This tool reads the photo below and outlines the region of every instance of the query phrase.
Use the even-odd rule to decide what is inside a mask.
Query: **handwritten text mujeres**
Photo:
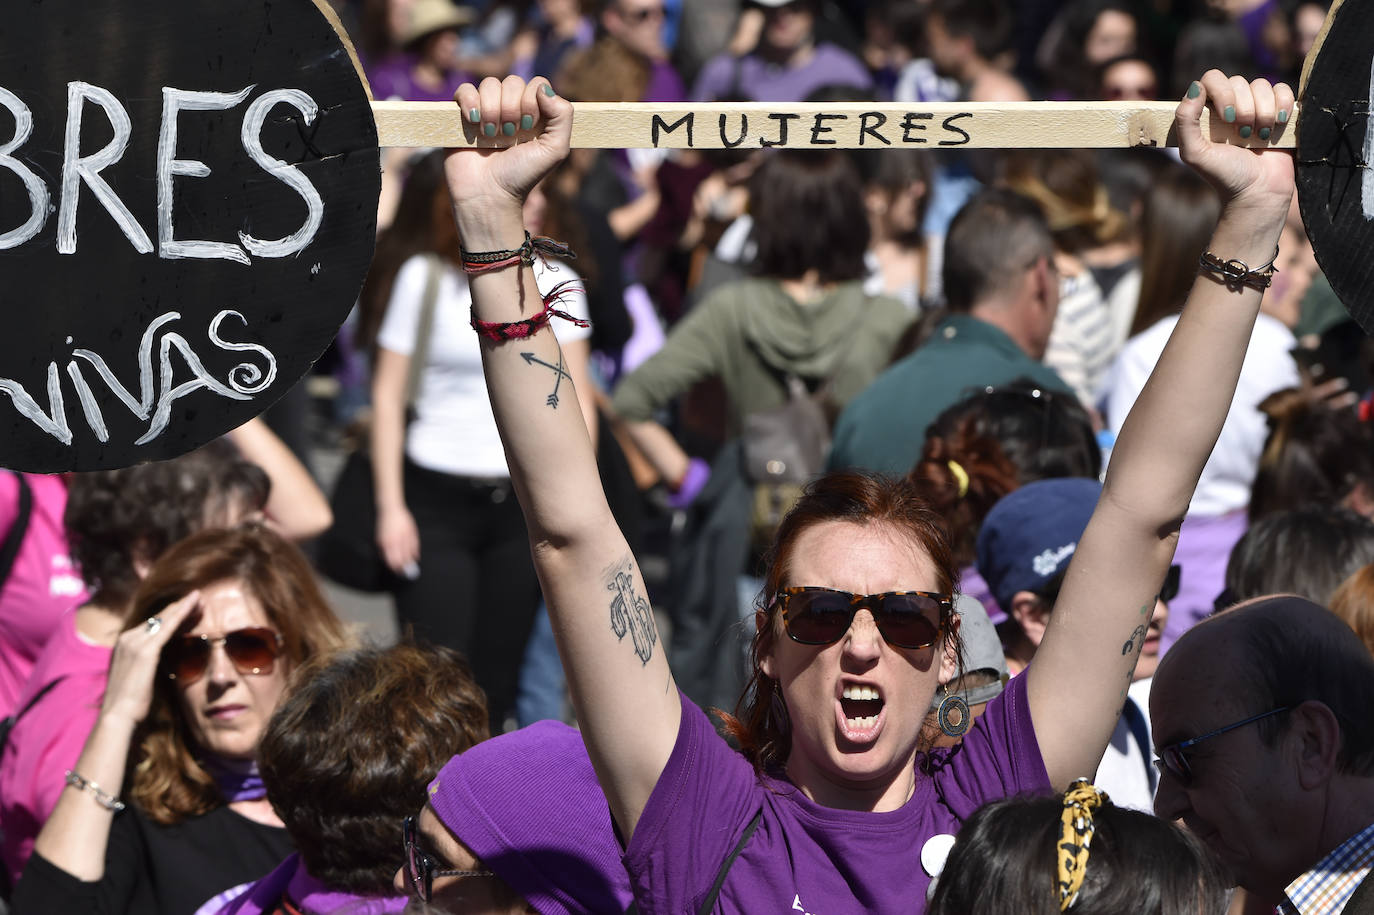
[[[717,125],[720,145],[725,148],[815,147],[843,145],[847,147],[857,146],[926,145],[955,146],[967,145],[972,138],[957,122],[974,116],[970,111],[950,114],[936,122],[933,112],[908,110],[900,119],[891,119],[881,111],[852,113],[818,112],[807,115],[791,112],[774,112],[750,118],[749,113],[719,114]],[[652,146],[659,147],[661,138],[680,130],[685,131],[687,149],[697,146],[697,112],[689,112],[671,121],[658,114],[653,115],[650,128]],[[702,142],[704,147],[715,143]]]

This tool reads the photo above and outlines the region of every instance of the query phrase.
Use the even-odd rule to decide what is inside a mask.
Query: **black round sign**
[[[1374,202],[1374,135],[1369,116],[1374,90],[1374,41],[1374,3],[1348,0],[1337,8],[1326,38],[1310,67],[1303,95],[1297,137],[1298,196],[1303,219],[1319,265],[1348,311],[1367,333],[1374,333]]]
[[[345,41],[313,0],[28,0],[7,5],[0,68],[0,446],[0,465],[31,471],[92,470],[178,456],[257,415],[294,384],[325,349],[355,301],[373,251],[380,170],[376,131],[366,93]]]

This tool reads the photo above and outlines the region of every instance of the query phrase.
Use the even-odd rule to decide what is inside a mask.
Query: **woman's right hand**
[[[167,606],[149,619],[160,621],[156,626],[140,623],[121,633],[114,648],[101,713],[104,718],[120,718],[136,725],[145,719],[149,711],[162,650],[200,603],[199,590],[191,593]]]
[[[465,215],[480,218],[487,207],[508,208],[513,205],[517,211],[532,188],[564,159],[569,152],[574,108],[568,101],[557,96],[546,79],[537,77],[528,83],[518,77],[510,76],[500,81],[489,76],[478,87],[465,82],[454,96],[466,122],[476,129],[484,145],[451,151],[446,161],[446,176],[462,232]]]
[[[420,543],[417,525],[408,509],[403,505],[381,510],[378,515],[376,538],[378,546],[388,567],[398,575],[407,575],[407,569],[414,569],[420,557]]]

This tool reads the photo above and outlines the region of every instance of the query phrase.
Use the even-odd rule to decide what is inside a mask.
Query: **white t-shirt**
[[[490,403],[481,362],[479,338],[471,326],[471,296],[466,275],[454,265],[445,263],[440,277],[427,361],[421,376],[414,421],[408,426],[405,449],[407,457],[422,468],[460,476],[505,477],[509,474]],[[378,338],[380,347],[410,357],[415,347],[429,260],[422,255],[408,259],[398,272]],[[536,259],[535,274],[539,290],[545,294],[561,282],[581,279],[566,263],[547,266]],[[588,299],[580,289],[566,293],[556,307],[580,319],[589,319]],[[587,338],[592,331],[555,317],[549,322],[561,344]],[[578,409],[571,385],[563,379],[572,409]],[[520,341],[509,341],[506,346],[520,346]],[[550,370],[550,389],[555,378]]]
[[[1133,730],[1125,713],[1119,718],[1097,770],[1094,783],[1105,791],[1117,806],[1153,813],[1154,778],[1150,775],[1153,765],[1153,753],[1149,720],[1149,696],[1152,678],[1132,682],[1128,690],[1127,701],[1133,703],[1138,710],[1143,732],[1139,737]]]
[[[1265,417],[1256,407],[1268,394],[1300,384],[1297,366],[1290,353],[1297,343],[1291,331],[1278,320],[1262,312],[1258,317],[1241,369],[1237,390],[1216,445],[1204,468],[1187,513],[1191,516],[1217,517],[1247,506],[1251,488],[1268,431]],[[1176,315],[1164,318],[1126,342],[1105,379],[1103,403],[1109,428],[1118,435],[1125,418],[1153,368],[1178,319]]]

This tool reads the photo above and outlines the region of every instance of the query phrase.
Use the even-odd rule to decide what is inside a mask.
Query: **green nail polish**
[[[1195,81],[1188,86],[1187,93],[1188,98],[1193,99],[1197,98],[1201,92],[1201,85]]]
[[[532,129],[534,121],[533,117],[527,114],[522,116],[520,124],[521,130],[527,131]]]
[[[1252,133],[1252,128],[1248,124],[1239,128],[1239,134],[1241,138],[1248,139]]]
[[[1227,123],[1233,123],[1236,118],[1236,114],[1234,106],[1227,106],[1223,112],[1223,120]]]
[[[1289,111],[1285,109],[1286,110],[1280,110],[1277,114],[1277,121],[1281,124],[1286,123],[1289,119]]]
[[[480,120],[480,110],[474,107],[470,109],[468,114],[470,122],[477,124]]]
[[[1258,135],[1261,140],[1268,140],[1271,135],[1271,129],[1267,127],[1263,127],[1258,131]]]
[[[502,126],[502,131],[504,135],[508,137],[514,135],[516,131],[516,126],[514,122],[504,122]]]
[[[556,94],[551,85],[546,84],[542,87],[545,95],[549,97],[552,97]]]
[[[495,123],[489,122],[483,125],[483,131],[486,136],[493,137],[496,135],[497,129]]]

